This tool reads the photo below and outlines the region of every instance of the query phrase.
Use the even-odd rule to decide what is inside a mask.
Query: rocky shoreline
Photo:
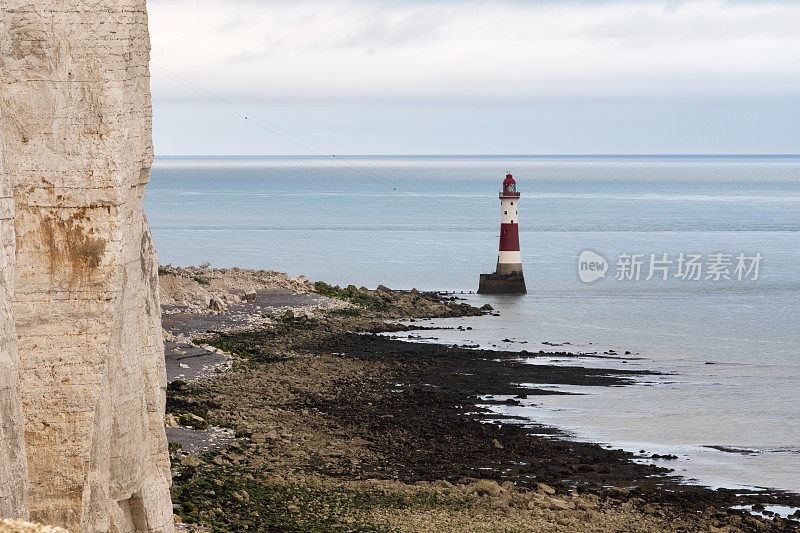
[[[475,315],[484,312],[443,295],[392,291],[384,287],[374,291],[284,280],[276,273],[258,279],[275,281],[253,289],[257,295],[248,301],[247,272],[238,268],[230,305],[220,314],[172,302],[163,324],[169,340],[166,366],[179,359],[188,368],[171,369],[167,416],[187,421],[191,415],[212,429],[169,428],[173,461],[175,513],[188,528],[218,531],[489,531],[793,531],[798,521],[754,516],[733,506],[775,504],[800,506],[796,495],[766,492],[752,496],[688,485],[670,473],[668,458],[659,466],[640,464],[632,454],[587,443],[573,442],[549,428],[530,428],[487,412],[486,402],[515,402],[514,398],[554,393],[535,384],[623,386],[642,371],[522,364],[519,353],[405,342],[383,336],[379,332],[418,329],[413,325],[399,325],[398,319]],[[162,271],[162,276],[213,278],[218,290],[226,290],[227,271]],[[201,371],[193,367],[207,352],[225,360]],[[191,284],[182,278],[170,282],[186,293]],[[199,354],[190,356],[189,345]]]

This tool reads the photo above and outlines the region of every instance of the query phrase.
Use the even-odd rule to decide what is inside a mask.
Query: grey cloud
[[[237,14],[232,17],[226,21],[219,24],[217,28],[218,31],[223,33],[233,31],[243,26],[247,22],[242,14]]]
[[[426,9],[416,11],[406,16],[402,20],[390,22],[385,15],[378,11],[374,11],[364,19],[362,25],[351,35],[345,37],[335,45],[342,48],[365,48],[369,49],[386,48],[405,45],[411,43],[426,43],[435,42],[441,35],[442,29],[448,22],[451,15],[448,11]]]

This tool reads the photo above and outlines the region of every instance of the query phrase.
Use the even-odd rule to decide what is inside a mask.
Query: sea
[[[489,303],[500,315],[433,321],[448,328],[414,340],[553,354],[528,360],[532,364],[549,363],[658,371],[621,387],[550,387],[570,395],[532,396],[520,405],[492,409],[558,428],[574,438],[648,454],[675,454],[678,460],[656,461],[697,484],[746,490],[760,486],[800,492],[800,156],[377,156],[288,157],[160,157],[155,160],[144,204],[161,264],[273,269],[335,284],[453,292],[475,306]],[[520,243],[528,294],[521,296],[476,295],[479,274],[495,270],[499,234],[499,188],[508,171],[517,181]],[[588,354],[579,358],[558,357],[558,350]]]

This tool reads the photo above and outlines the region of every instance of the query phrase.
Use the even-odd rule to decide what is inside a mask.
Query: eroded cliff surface
[[[8,178],[3,172],[3,146],[0,138],[0,518],[22,518],[27,517],[28,476],[24,440],[24,423],[19,383],[17,342],[12,311],[14,261],[14,207]],[[2,113],[0,113],[0,131],[2,131]]]
[[[169,461],[163,422],[165,379],[157,285],[157,260],[141,205],[152,159],[151,112],[149,89],[149,41],[144,0],[1,0],[3,25],[0,60],[0,103],[4,118],[5,174],[13,190],[16,256],[13,309],[19,342],[19,371],[30,482],[29,503],[31,520],[67,527],[72,531],[172,531]]]

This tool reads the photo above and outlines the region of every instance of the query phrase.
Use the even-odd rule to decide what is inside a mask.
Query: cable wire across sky
[[[229,100],[211,92],[201,87],[172,71],[156,64],[151,64],[152,68],[175,83],[188,89],[210,102],[247,122],[284,139],[312,154],[322,157],[339,166],[363,177],[382,182],[389,186],[393,192],[403,196],[417,195],[421,193],[401,190],[395,182],[371,170],[356,165],[353,161],[341,156],[334,155],[335,153],[298,136],[287,130],[257,115]],[[471,225],[476,221],[462,212],[453,208],[452,203],[438,200],[439,204],[452,215],[463,220]],[[432,200],[437,201],[435,197],[431,197]]]

